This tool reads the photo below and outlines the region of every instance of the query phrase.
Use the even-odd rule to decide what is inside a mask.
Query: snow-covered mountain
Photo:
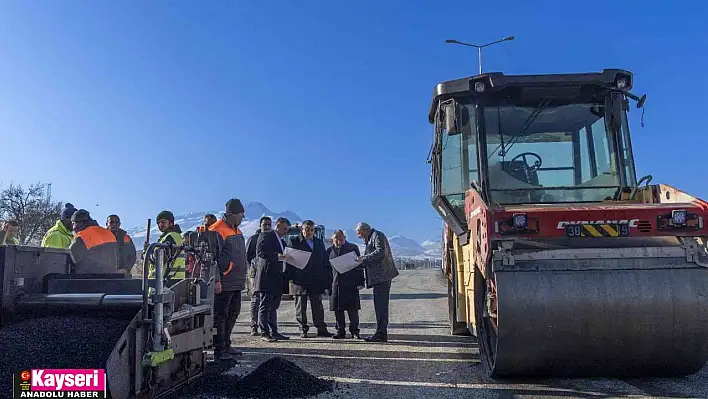
[[[439,259],[441,251],[441,241],[429,240],[419,243],[403,236],[391,236],[389,240],[394,256],[401,257],[411,257],[423,259]],[[246,237],[255,233],[259,226],[259,219],[263,216],[270,216],[274,220],[280,217],[285,217],[292,223],[301,223],[304,219],[290,210],[278,213],[272,211],[260,202],[250,202],[244,206],[245,210],[245,215],[244,219],[239,227]],[[183,215],[175,215],[175,223],[179,225],[182,231],[194,231],[196,227],[202,225],[205,214],[211,213],[220,218],[224,211],[206,211],[204,212],[194,212]],[[136,243],[144,242],[147,226],[137,226],[126,230]],[[357,237],[356,233],[352,228],[345,231],[347,240],[358,245],[363,249],[363,241]],[[154,242],[159,238],[160,233],[154,220],[150,230],[150,242]],[[335,230],[331,228],[326,228],[325,236],[329,238]]]
[[[420,255],[424,253],[425,251],[421,244],[411,239],[401,236],[394,236],[389,238],[389,243],[391,247],[393,253],[399,256],[411,256]]]

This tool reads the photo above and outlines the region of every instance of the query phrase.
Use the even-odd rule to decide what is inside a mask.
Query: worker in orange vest
[[[80,209],[71,216],[72,227],[75,234],[69,247],[70,253],[78,274],[95,273],[117,273],[119,265],[119,254],[117,241],[115,235],[109,230],[98,225],[96,221],[92,219],[89,212],[84,209]]]
[[[239,199],[231,199],[226,203],[224,216],[208,227],[209,231],[217,232],[218,247],[222,249],[218,257],[218,269],[214,303],[214,316],[217,333],[214,344],[215,348],[215,358],[219,360],[230,360],[241,352],[231,347],[231,333],[241,309],[241,293],[245,287],[247,266],[245,241],[242,233],[238,227],[243,219],[245,212],[244,208]]]

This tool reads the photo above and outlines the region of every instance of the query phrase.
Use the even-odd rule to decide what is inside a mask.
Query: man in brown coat
[[[131,271],[137,260],[137,253],[136,248],[131,238],[125,230],[121,229],[121,223],[120,218],[114,214],[107,217],[106,228],[112,232],[115,235],[118,247],[119,255],[119,270],[123,271],[127,276],[131,276]]]

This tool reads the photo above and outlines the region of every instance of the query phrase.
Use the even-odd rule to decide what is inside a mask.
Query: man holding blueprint
[[[346,236],[342,230],[336,230],[332,237],[333,246],[328,249],[329,262],[332,267],[333,279],[330,300],[330,310],[335,312],[337,334],[332,338],[339,339],[346,338],[345,329],[345,312],[349,315],[349,330],[353,338],[360,339],[359,320],[359,312],[361,308],[359,292],[365,284],[363,267],[357,258],[361,255],[358,246],[346,241]]]
[[[301,330],[300,336],[304,338],[308,337],[307,303],[309,298],[311,306],[313,324],[317,329],[317,337],[332,337],[331,333],[327,331],[327,326],[324,319],[324,310],[321,295],[330,291],[332,274],[328,261],[324,241],[314,236],[315,224],[312,220],[305,220],[302,225],[300,235],[292,239],[290,248],[286,248],[285,254],[288,265],[288,276],[292,282],[290,294],[295,296],[296,318]]]

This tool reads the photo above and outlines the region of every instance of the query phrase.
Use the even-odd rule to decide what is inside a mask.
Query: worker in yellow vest
[[[71,203],[66,203],[62,209],[59,219],[54,226],[47,231],[41,243],[41,247],[48,247],[62,249],[69,249],[73,239],[72,229],[73,229],[71,220],[72,216],[77,210]]]
[[[174,215],[169,211],[163,211],[158,214],[156,219],[158,228],[162,234],[157,241],[159,243],[168,243],[174,245],[181,245],[183,242],[180,226],[174,223]],[[166,276],[167,279],[180,280],[186,278],[186,268],[184,254],[180,253],[171,264],[163,266],[164,270],[169,269]],[[149,278],[155,278],[154,264],[150,264],[149,273]],[[174,257],[174,252],[168,250],[165,256]]]

